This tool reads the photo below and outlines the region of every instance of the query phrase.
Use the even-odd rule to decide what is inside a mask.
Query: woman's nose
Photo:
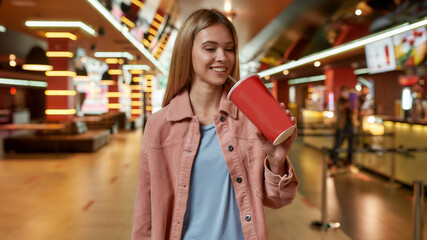
[[[216,53],[216,60],[219,61],[224,61],[226,60],[226,56],[224,50],[220,48],[219,47]]]

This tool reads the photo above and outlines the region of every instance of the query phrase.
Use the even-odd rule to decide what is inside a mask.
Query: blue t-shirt
[[[201,239],[205,240],[230,239],[244,239],[241,223],[239,210],[234,191],[216,132],[215,125],[211,124],[210,126],[200,126],[201,138],[200,145],[193,164],[191,176],[189,193],[184,221],[182,239],[186,240]]]

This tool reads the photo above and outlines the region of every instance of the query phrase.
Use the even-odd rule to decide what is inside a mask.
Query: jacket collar
[[[175,96],[171,101],[169,105],[168,112],[167,121],[179,121],[188,118],[192,118],[194,115],[190,102],[189,93],[189,88],[185,88]],[[233,103],[227,99],[227,92],[223,91],[220,102],[219,110],[226,113],[234,119],[237,119],[238,110],[234,103]]]

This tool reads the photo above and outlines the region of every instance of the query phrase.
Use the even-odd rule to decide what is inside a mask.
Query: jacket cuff
[[[275,187],[279,187],[279,191],[280,190],[284,188],[290,183],[293,176],[291,165],[288,158],[286,158],[285,163],[283,167],[285,168],[285,175],[281,176],[272,172],[267,166],[267,156],[264,160],[264,169],[266,182],[270,185]]]

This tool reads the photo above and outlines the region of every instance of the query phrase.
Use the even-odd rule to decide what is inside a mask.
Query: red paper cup
[[[277,145],[283,142],[291,135],[296,126],[290,119],[284,110],[264,85],[257,74],[247,76],[236,83],[228,94],[228,99],[232,101],[251,121],[264,135],[273,145]]]

